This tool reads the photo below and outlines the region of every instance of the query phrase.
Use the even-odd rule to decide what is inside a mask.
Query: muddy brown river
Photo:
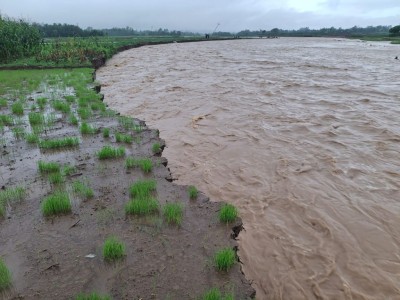
[[[240,235],[239,255],[246,275],[257,291],[257,299],[400,299],[400,62],[393,58],[400,53],[400,45],[334,39],[283,38],[273,39],[241,40],[148,46],[121,52],[96,73],[109,106],[125,114],[143,119],[152,127],[158,128],[168,147],[164,152],[174,177],[181,184],[193,184],[210,196],[212,200],[231,202],[239,208],[245,229]]]

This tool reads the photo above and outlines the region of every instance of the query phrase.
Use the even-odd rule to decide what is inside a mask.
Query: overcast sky
[[[167,1],[163,0],[59,0],[0,0],[0,14],[16,18],[22,18],[41,23],[65,23],[78,25],[84,28],[90,26],[96,28],[124,27],[129,26],[135,29],[150,29],[167,28],[171,30],[185,30],[207,32],[213,31],[217,24],[221,24],[217,30],[234,32],[246,29],[254,30],[263,29],[269,30],[275,27],[286,29],[297,29],[303,27],[317,28],[334,26],[346,28],[354,26],[385,25],[395,25],[400,24],[400,0],[171,0]]]

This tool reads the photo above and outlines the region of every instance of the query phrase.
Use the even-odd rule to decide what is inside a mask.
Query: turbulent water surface
[[[400,62],[393,59],[400,54],[400,46],[348,40],[322,39],[243,40],[150,46],[126,51],[117,55],[98,71],[97,78],[102,84],[107,103],[121,113],[145,120],[149,126],[158,128],[167,145],[164,155],[168,158],[172,172],[180,184],[193,184],[216,201],[220,200],[232,203],[239,208],[246,230],[240,234],[240,258],[244,265],[243,270],[256,289],[258,299],[400,299],[400,88],[399,84]]]

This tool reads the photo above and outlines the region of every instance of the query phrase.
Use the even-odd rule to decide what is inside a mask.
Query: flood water
[[[96,73],[108,105],[124,114],[144,119],[151,127],[158,128],[167,145],[163,155],[167,157],[173,175],[179,184],[193,184],[210,196],[213,201],[225,201],[238,206],[246,230],[240,234],[239,255],[247,278],[253,281],[259,299],[400,299],[400,70],[400,62],[393,59],[400,54],[400,45],[334,39],[283,38],[174,44],[142,47],[119,53]]]

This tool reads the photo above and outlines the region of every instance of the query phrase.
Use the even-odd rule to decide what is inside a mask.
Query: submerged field
[[[44,71],[0,71],[0,189],[0,297],[7,299],[83,299],[92,293],[116,299],[247,299],[253,295],[253,291],[241,272],[235,252],[236,242],[231,236],[235,237],[240,229],[240,222],[235,213],[228,218],[224,208],[220,213],[221,203],[210,203],[208,198],[194,187],[174,185],[165,159],[160,156],[165,142],[159,138],[158,130],[148,128],[145,123],[137,119],[119,116],[107,108],[98,92],[100,88],[92,81],[93,69],[55,69]]]

